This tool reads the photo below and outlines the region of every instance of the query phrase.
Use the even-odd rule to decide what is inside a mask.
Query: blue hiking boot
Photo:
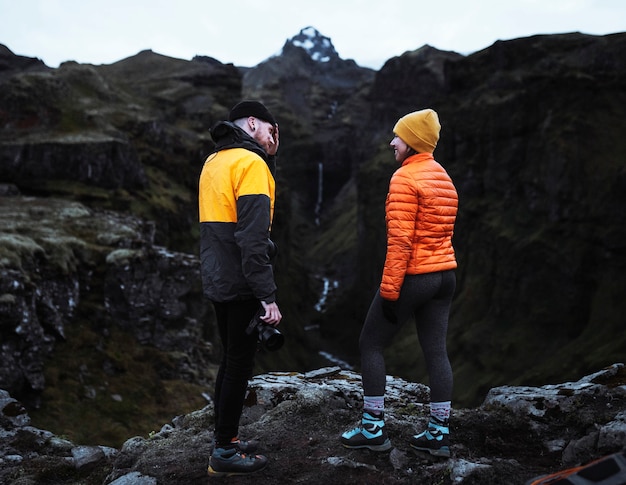
[[[419,434],[412,437],[410,441],[410,446],[416,450],[429,453],[434,456],[448,458],[450,457],[449,434],[449,427],[448,420],[441,421],[436,418],[431,416],[426,430]]]
[[[375,451],[388,451],[391,447],[391,442],[386,433],[383,414],[379,417],[374,416],[368,412],[364,412],[361,422],[361,425],[349,431],[343,433],[341,437],[341,441],[344,447],[354,449],[366,448]]]
[[[267,457],[260,455],[246,454],[240,451],[236,446],[226,448],[215,448],[209,460],[208,473],[211,476],[223,476],[244,475],[256,472],[262,470],[267,464]]]

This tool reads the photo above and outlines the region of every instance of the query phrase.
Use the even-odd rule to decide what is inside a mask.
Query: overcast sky
[[[340,57],[355,60],[360,66],[378,69],[390,58],[428,44],[439,49],[468,54],[487,47],[499,40],[506,40],[538,34],[551,34],[577,31],[597,35],[626,31],[626,0],[616,0],[314,0],[307,2],[295,0],[0,0],[0,42],[16,54],[41,59],[52,68],[67,60],[93,64],[109,64],[134,55],[146,49],[168,56],[189,60],[196,55],[211,56],[222,62],[251,67],[278,53],[285,42],[305,27],[312,26],[331,39]]]

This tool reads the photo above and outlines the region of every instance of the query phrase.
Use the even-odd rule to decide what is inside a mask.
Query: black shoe
[[[427,452],[434,456],[450,458],[449,435],[449,427],[448,420],[441,421],[431,416],[427,429],[423,432],[412,437],[410,443],[411,447],[419,451]]]
[[[246,453],[253,453],[258,450],[259,446],[259,441],[254,439],[250,440],[241,440],[238,438],[233,438],[230,443],[239,451]],[[217,448],[216,447],[216,442],[213,438],[213,449]]]
[[[235,447],[230,448],[215,448],[209,460],[208,473],[211,476],[224,476],[243,475],[253,473],[262,470],[267,464],[267,458],[262,455],[249,455],[240,451]]]

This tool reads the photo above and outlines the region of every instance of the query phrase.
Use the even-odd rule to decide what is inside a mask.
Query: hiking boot
[[[231,439],[230,443],[236,447],[239,451],[250,454],[255,452],[259,447],[259,441],[254,439],[250,440],[241,440],[237,437]],[[213,442],[213,450],[216,446],[216,441],[214,437]]]
[[[208,473],[211,476],[224,476],[243,475],[253,473],[262,470],[267,464],[267,458],[262,455],[249,455],[242,452],[233,446],[232,448],[215,448],[209,460]]]
[[[434,456],[450,458],[449,435],[449,427],[448,420],[441,421],[436,418],[431,416],[427,429],[423,432],[412,437],[410,442],[410,446],[415,449],[420,451],[427,452]]]
[[[343,433],[341,437],[341,441],[344,447],[348,448],[357,449],[366,448],[375,451],[385,451],[391,449],[391,442],[386,433],[383,415],[376,417],[367,412],[364,412],[361,423],[361,425],[349,431]]]
[[[258,440],[241,440],[238,437],[230,441],[234,444],[239,451],[246,453],[254,453],[258,449],[259,445]]]

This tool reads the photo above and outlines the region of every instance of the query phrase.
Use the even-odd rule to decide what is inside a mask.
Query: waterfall
[[[338,288],[339,284],[338,280],[331,280],[327,277],[322,277],[323,284],[322,291],[319,298],[318,302],[314,306],[315,310],[321,313],[325,311],[326,303],[331,290]]]
[[[320,313],[325,313],[327,304],[331,291],[339,289],[339,281],[325,276],[315,275],[315,279],[322,282],[322,286],[320,296],[318,301],[314,306],[315,310]],[[317,354],[333,365],[339,366],[344,369],[352,370],[352,366],[347,362],[332,354],[326,350],[320,349]],[[316,332],[320,339],[320,324],[318,323],[314,325],[309,325],[305,327],[305,331]]]
[[[320,215],[322,206],[323,198],[323,163],[318,161],[318,190],[316,203],[315,208],[315,223],[318,227],[320,223]]]
[[[345,361],[329,353],[324,351],[322,351],[318,352],[318,354],[330,362],[342,368],[343,369],[353,370],[353,366],[348,363]]]

